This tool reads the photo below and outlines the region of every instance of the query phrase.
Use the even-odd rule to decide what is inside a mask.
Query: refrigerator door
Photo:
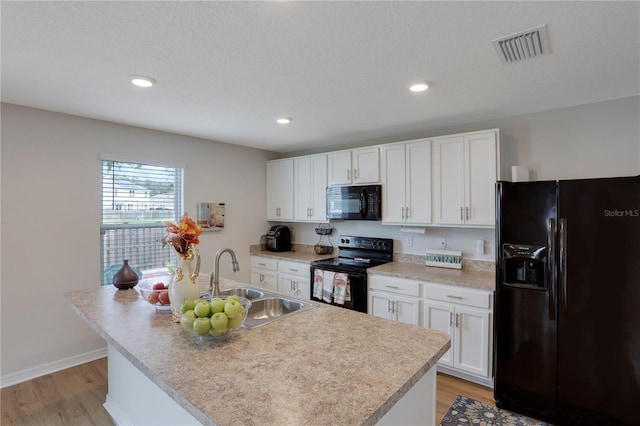
[[[498,221],[496,231],[498,258],[496,270],[495,325],[495,375],[494,396],[498,407],[529,415],[541,419],[552,419],[556,413],[556,383],[557,341],[555,283],[554,279],[555,233],[557,205],[557,183],[553,182],[497,183],[497,213]]]
[[[559,290],[559,347],[558,370],[559,424],[638,424],[637,406],[640,401],[640,176],[625,178],[596,179],[559,182],[559,218],[564,223],[561,233],[564,237],[559,243]]]

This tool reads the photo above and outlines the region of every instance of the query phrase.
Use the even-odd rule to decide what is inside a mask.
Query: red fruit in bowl
[[[158,299],[159,303],[163,305],[167,305],[170,304],[169,296],[168,292],[162,292],[158,294]]]
[[[155,283],[152,287],[153,290],[160,290],[165,289],[165,284],[161,282]]]
[[[159,293],[155,292],[153,292],[149,295],[148,300],[149,302],[153,304],[154,304],[158,303],[159,299]]]

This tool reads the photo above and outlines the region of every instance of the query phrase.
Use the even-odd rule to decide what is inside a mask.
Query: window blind
[[[102,285],[111,284],[112,277],[122,264],[124,259],[129,259],[129,265],[143,272],[158,268],[164,268],[172,258],[170,247],[161,245],[161,240],[166,234],[166,221],[176,221],[183,213],[182,191],[183,187],[183,169],[178,167],[168,167],[148,164],[103,160],[102,165],[101,198],[101,245]]]

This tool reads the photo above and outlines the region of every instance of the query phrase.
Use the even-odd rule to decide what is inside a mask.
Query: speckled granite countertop
[[[172,322],[168,313],[159,313],[141,297],[136,289],[118,291],[112,285],[99,288],[69,292],[64,294],[75,312],[137,368],[188,412],[204,424],[235,425],[241,424],[264,425],[366,425],[375,424],[438,360],[450,347],[450,336],[433,330],[407,325],[336,307],[315,303],[316,307],[251,330],[239,329],[230,340],[221,343],[210,341],[202,345],[178,324]],[[221,287],[229,287],[240,283],[221,278]]]
[[[374,274],[398,277],[422,281],[474,288],[489,290],[495,290],[495,273],[491,272],[474,270],[464,268],[460,270],[425,266],[424,264],[407,263],[394,261],[386,264],[367,269],[367,274]]]
[[[337,249],[331,254],[318,255],[315,252],[312,245],[308,245],[296,244],[292,244],[293,251],[281,252],[275,252],[264,250],[258,245],[254,245],[250,247],[250,256],[258,256],[275,258],[279,260],[295,261],[303,263],[309,263],[314,261],[337,257]]]

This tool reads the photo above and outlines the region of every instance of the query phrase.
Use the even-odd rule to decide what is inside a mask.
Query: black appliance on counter
[[[368,186],[329,186],[326,190],[327,219],[342,220],[381,220],[381,185],[370,185]]]
[[[267,243],[266,247],[268,251],[278,252],[291,251],[291,236],[289,228],[287,226],[279,225],[275,225],[277,226],[272,226],[268,232],[266,237]]]
[[[325,271],[342,272],[347,274],[351,293],[351,301],[337,306],[361,312],[367,313],[367,268],[384,264],[392,261],[393,253],[393,239],[388,239],[340,235],[338,241],[339,257],[311,262],[311,280],[313,284],[316,268]],[[312,300],[328,303],[321,299],[314,297],[312,284],[310,296]]]
[[[561,425],[639,425],[639,416],[635,408],[640,398],[640,177],[630,177],[513,183],[497,182],[497,249],[495,313],[495,377],[494,394],[497,406]]]

